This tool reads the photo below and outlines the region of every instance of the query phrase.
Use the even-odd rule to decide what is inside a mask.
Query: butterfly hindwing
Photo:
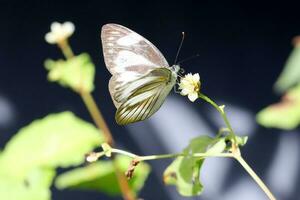
[[[157,68],[152,71],[139,79],[132,82],[126,84],[122,87],[118,88],[114,98],[121,104],[117,111],[115,116],[117,123],[123,125],[138,121],[144,120],[148,118],[158,110],[162,104],[172,88],[176,80],[169,69],[165,68]]]

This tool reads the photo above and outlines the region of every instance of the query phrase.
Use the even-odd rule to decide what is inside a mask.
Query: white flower
[[[62,24],[57,22],[53,22],[50,27],[51,31],[45,35],[45,39],[48,43],[52,44],[56,44],[61,42],[65,40],[69,37],[74,33],[75,27],[73,23],[71,22],[66,22]]]
[[[200,77],[198,73],[197,73],[193,75],[190,73],[180,79],[179,88],[181,90],[180,94],[184,96],[188,95],[189,100],[193,102],[198,98],[199,93],[201,84],[200,81]]]

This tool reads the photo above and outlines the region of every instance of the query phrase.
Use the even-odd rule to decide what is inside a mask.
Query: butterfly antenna
[[[192,56],[191,56],[182,60],[179,62],[177,63],[180,64],[187,61],[197,58],[197,57],[201,55],[197,54]]]
[[[184,38],[185,38],[185,34],[186,33],[182,32],[182,38],[179,46],[177,51],[175,59],[174,64],[176,64],[180,51],[183,44]]]

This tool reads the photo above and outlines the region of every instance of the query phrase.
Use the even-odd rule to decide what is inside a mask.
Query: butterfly
[[[101,34],[102,46],[105,64],[112,76],[109,81],[109,91],[115,106],[117,109],[115,116],[116,122],[120,125],[124,125],[144,120],[150,117],[159,109],[174,86],[175,86],[180,68],[179,65],[174,64],[171,68],[162,54],[153,44],[143,37],[135,32],[121,25],[115,24],[107,24],[102,27]]]

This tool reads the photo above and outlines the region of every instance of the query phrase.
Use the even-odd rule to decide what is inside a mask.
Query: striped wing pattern
[[[117,123],[121,125],[125,125],[131,123],[144,120],[148,118],[156,112],[161,106],[172,88],[175,84],[174,77],[172,77],[172,71],[166,68],[158,68],[153,70],[149,73],[142,77],[137,80],[128,83],[118,88],[114,98],[117,102],[121,104],[117,111],[115,116]]]

